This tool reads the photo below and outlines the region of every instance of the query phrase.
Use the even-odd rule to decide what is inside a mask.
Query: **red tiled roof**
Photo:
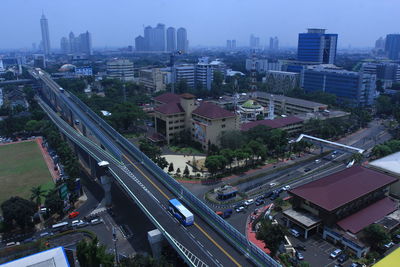
[[[387,197],[382,199],[355,213],[343,219],[337,223],[342,229],[346,231],[350,231],[351,233],[355,234],[362,230],[362,229],[379,220],[397,209],[397,204],[393,201]]]
[[[220,107],[219,106],[212,103],[206,102],[202,102],[199,107],[192,112],[194,114],[205,117],[211,119],[216,119],[230,117],[234,117],[235,115],[234,113]]]
[[[320,207],[328,211],[332,211],[360,197],[397,181],[397,179],[391,176],[360,166],[355,166],[344,170],[325,177],[290,190],[289,192],[311,202]]]
[[[241,125],[241,130],[243,131],[247,131],[254,127],[258,126],[259,125],[264,125],[274,129],[277,128],[282,128],[288,125],[300,123],[304,122],[303,121],[303,120],[295,116],[290,116],[283,118],[279,118],[272,120],[262,120],[245,123]]]
[[[168,92],[160,95],[154,98],[154,100],[160,102],[164,104],[173,102],[174,103],[179,102],[180,100],[180,96],[176,94]]]
[[[180,95],[181,98],[188,99],[192,99],[196,97],[192,94],[186,93],[184,93]]]
[[[173,114],[180,113],[184,112],[184,110],[180,104],[181,103],[167,103],[155,108],[154,111],[169,115],[169,114]]]

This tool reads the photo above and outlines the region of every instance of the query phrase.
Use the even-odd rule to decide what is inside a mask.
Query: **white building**
[[[174,67],[174,73],[172,74],[175,78],[175,83],[177,83],[182,80],[185,80],[188,86],[193,88],[195,84],[195,66],[192,64],[182,64]]]
[[[274,93],[284,94],[292,90],[296,87],[299,86],[299,82],[300,74],[298,73],[281,71],[269,70],[267,71],[266,72],[266,76],[263,78],[263,82],[267,84],[269,90]]]
[[[139,83],[143,84],[148,91],[151,92],[156,92],[166,90],[166,85],[169,83],[170,79],[170,73],[166,71],[162,71],[162,70],[158,68],[154,68],[152,69],[145,69],[139,70]]]
[[[282,67],[282,62],[280,61],[270,61],[267,59],[256,59],[255,62],[256,71],[259,72],[264,73],[269,70],[271,70],[280,71]],[[247,71],[251,71],[252,67],[252,59],[246,59],[246,69]]]
[[[134,75],[133,62],[130,61],[126,59],[118,59],[107,62],[107,78],[115,79],[119,79],[123,81],[133,81],[134,79]]]
[[[203,58],[199,58],[199,61],[196,66],[196,83],[201,84],[205,89],[206,87],[209,91],[211,88],[211,86],[214,79],[214,73],[217,71],[221,73],[225,78],[226,74],[226,67],[225,63],[224,63],[218,59],[215,60],[210,62],[208,57],[201,57]]]

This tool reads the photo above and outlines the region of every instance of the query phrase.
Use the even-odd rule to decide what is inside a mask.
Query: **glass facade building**
[[[337,46],[337,42],[338,34],[326,34],[324,29],[308,29],[308,33],[300,33],[298,41],[298,61],[309,62],[313,62],[317,64],[334,64],[335,62]]]
[[[385,47],[385,51],[389,59],[393,60],[397,60],[400,59],[400,34],[388,34],[386,37]]]
[[[352,106],[367,106],[372,105],[375,94],[376,80],[376,76],[374,75],[358,72],[347,71],[339,68],[328,68],[322,65],[316,66],[308,67],[302,71],[301,80],[301,87],[307,92],[317,92],[317,91],[329,93],[336,95],[339,102],[344,104],[348,104]]]

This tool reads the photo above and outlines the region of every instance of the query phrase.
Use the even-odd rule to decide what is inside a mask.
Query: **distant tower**
[[[171,27],[167,28],[167,51],[173,52],[171,51],[176,51],[176,32],[175,28]]]
[[[187,52],[188,48],[187,32],[186,29],[181,27],[177,31],[177,50],[179,50],[185,53]]]
[[[257,91],[257,78],[256,61],[256,57],[255,50],[252,51],[251,66],[251,70],[250,87],[250,91],[253,92]]]
[[[42,37],[43,49],[44,54],[49,55],[50,53],[50,41],[49,34],[48,21],[43,13],[42,16],[40,20],[41,30]]]

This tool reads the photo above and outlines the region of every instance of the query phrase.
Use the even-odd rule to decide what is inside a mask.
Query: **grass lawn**
[[[0,146],[0,203],[13,196],[18,196],[29,199],[31,195],[30,191],[32,187],[42,185],[43,189],[48,190],[54,187],[51,175],[41,153],[41,151],[38,145],[34,140],[30,142],[23,142],[21,143],[4,145]]]

